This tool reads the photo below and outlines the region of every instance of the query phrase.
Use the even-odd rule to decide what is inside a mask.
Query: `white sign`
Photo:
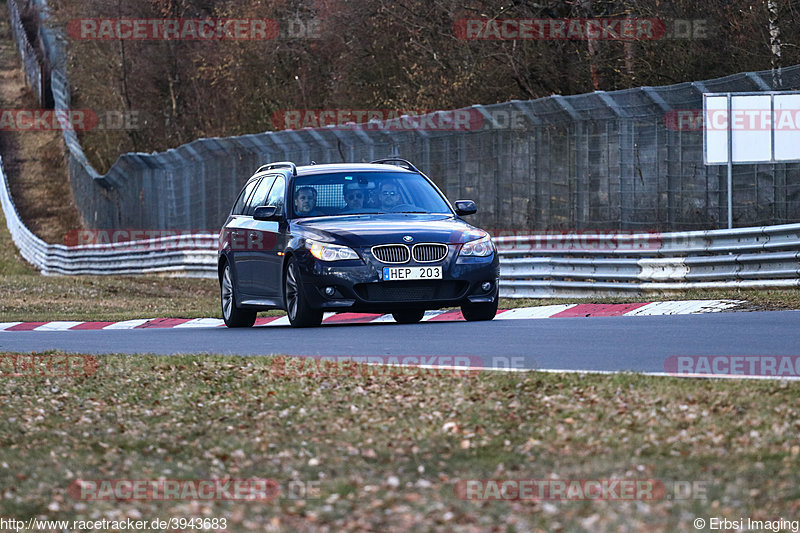
[[[704,151],[704,157],[707,165],[720,164],[727,164],[728,160],[728,132],[727,128],[728,96],[704,96],[703,113]]]
[[[708,165],[787,162],[800,160],[800,93],[795,92],[769,93],[747,93],[703,94],[703,129],[704,161]]]
[[[775,116],[774,141],[774,160],[779,161],[788,161],[800,159],[798,152],[800,148],[800,94],[776,94],[773,99]]]
[[[732,158],[734,163],[765,162],[771,161],[772,157],[771,134],[772,125],[771,116],[771,95],[760,95],[756,96],[731,96],[731,129]]]

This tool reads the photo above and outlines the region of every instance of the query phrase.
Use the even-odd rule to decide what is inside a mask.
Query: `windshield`
[[[452,214],[448,204],[431,184],[422,176],[414,173],[394,172],[338,172],[334,173],[297,177],[294,181],[292,204],[294,217],[395,213],[419,213]]]

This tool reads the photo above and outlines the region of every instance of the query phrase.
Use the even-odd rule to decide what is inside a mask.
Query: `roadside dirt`
[[[66,232],[83,228],[71,189],[65,155],[66,149],[60,131],[0,131],[0,153],[13,200],[22,219],[28,228],[48,243],[63,243]],[[27,86],[20,58],[11,32],[7,7],[4,2],[0,6],[0,110],[34,109],[39,107],[32,90]]]

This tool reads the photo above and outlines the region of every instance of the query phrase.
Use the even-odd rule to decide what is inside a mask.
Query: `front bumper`
[[[383,281],[383,268],[391,265],[379,262],[366,250],[357,250],[362,260],[326,262],[318,260],[308,253],[302,253],[297,256],[304,294],[311,307],[328,311],[389,312],[406,309],[435,309],[460,306],[467,303],[491,302],[498,296],[499,262],[496,253],[486,258],[470,258],[464,262],[458,262],[457,250],[454,245],[445,260],[435,263],[417,263],[413,260],[401,266],[442,266],[442,280],[421,280]],[[334,296],[326,295],[326,287],[334,287]],[[487,292],[481,285],[488,281],[492,286]]]

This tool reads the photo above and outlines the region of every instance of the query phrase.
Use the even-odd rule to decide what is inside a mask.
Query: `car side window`
[[[268,193],[277,175],[267,175],[260,182],[247,205],[248,206],[245,214],[252,216],[256,206],[268,205],[266,202]]]
[[[264,205],[277,206],[279,212],[282,212],[284,203],[285,191],[285,179],[282,175],[277,177]]]
[[[262,178],[258,185],[248,199],[243,213],[246,216],[252,216],[256,207],[262,204],[260,202],[266,194],[272,179],[269,175],[266,177]],[[264,190],[265,184],[266,186],[266,190]]]
[[[242,215],[244,212],[247,200],[248,200],[256,185],[259,181],[259,179],[251,179],[245,186],[242,190],[231,212],[232,215]]]

